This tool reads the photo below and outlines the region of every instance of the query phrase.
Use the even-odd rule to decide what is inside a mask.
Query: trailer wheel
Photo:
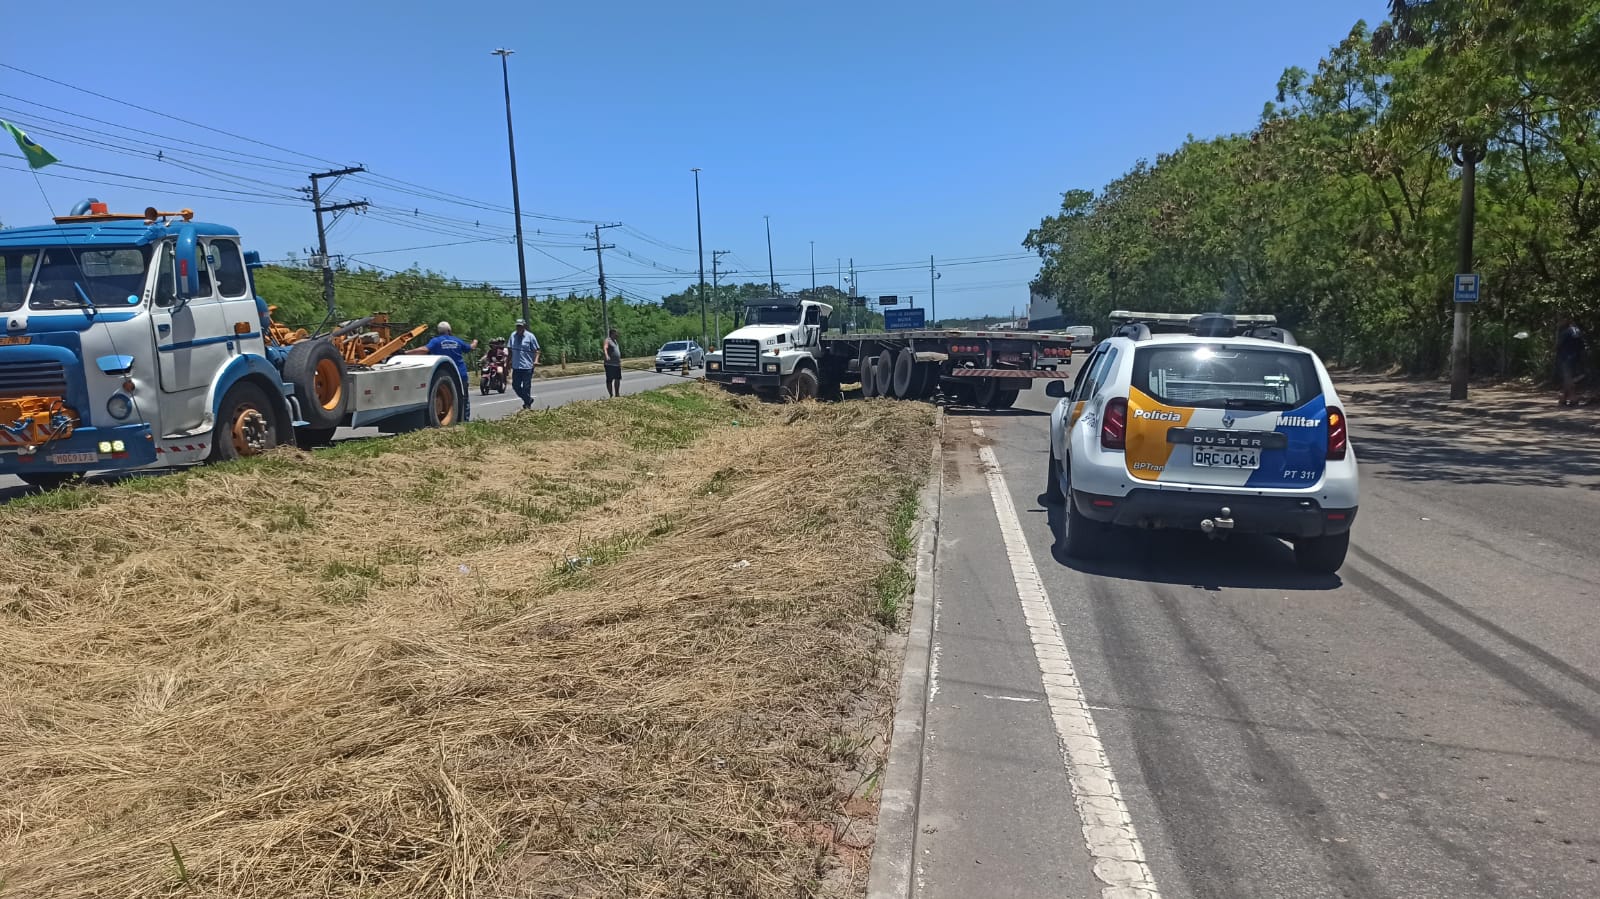
[[[876,358],[862,358],[861,363],[860,381],[862,398],[867,399],[878,396],[877,389]]]
[[[921,379],[918,395],[920,399],[931,400],[939,393],[941,372],[939,363],[932,362],[918,364]]]
[[[903,349],[895,356],[892,380],[893,396],[902,399],[915,399],[920,391],[921,381],[914,352],[909,349]]]
[[[422,413],[424,427],[447,427],[459,421],[461,406],[459,392],[456,381],[441,367],[434,374],[429,386],[427,404]]]
[[[220,406],[212,436],[213,444],[210,461],[227,461],[261,454],[277,446],[281,442],[276,413],[265,391],[257,384],[246,380],[235,384],[227,391]]]
[[[894,356],[890,350],[884,349],[877,358],[876,373],[876,395],[886,397],[893,396]]]
[[[316,428],[338,427],[344,416],[346,404],[345,380],[347,368],[343,357],[331,341],[324,339],[297,342],[291,346],[283,365],[283,378],[294,386],[296,396],[300,398],[301,413],[310,426]]]
[[[988,404],[989,408],[997,410],[1012,408],[1020,394],[1020,390],[1014,389],[1002,389],[996,388],[993,397]]]
[[[815,372],[809,369],[800,369],[785,379],[782,393],[784,400],[796,402],[804,400],[815,400],[818,396],[819,382]]]

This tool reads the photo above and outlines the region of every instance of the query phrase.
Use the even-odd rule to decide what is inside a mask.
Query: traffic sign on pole
[[[1474,303],[1480,300],[1480,276],[1476,274],[1457,274],[1454,278],[1454,301],[1458,303]]]
[[[925,327],[925,310],[913,308],[885,310],[884,314],[886,330],[916,330]]]

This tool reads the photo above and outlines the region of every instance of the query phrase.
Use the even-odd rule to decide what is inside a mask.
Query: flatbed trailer
[[[929,329],[900,331],[860,332],[823,336],[820,362],[825,386],[833,375],[842,383],[860,382],[864,397],[882,396],[906,399],[930,399],[941,393],[950,403],[999,409],[1012,406],[1022,390],[1031,389],[1034,381],[1067,378],[1066,371],[1039,368],[1040,361],[1048,359],[1062,365],[1070,360],[1073,340],[1071,336],[1009,331]]]

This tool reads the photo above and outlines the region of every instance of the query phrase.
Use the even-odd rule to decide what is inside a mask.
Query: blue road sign
[[[922,329],[925,324],[925,310],[920,308],[908,308],[904,309],[892,309],[884,310],[885,326],[887,330],[911,330]]]
[[[1480,276],[1476,274],[1457,274],[1454,278],[1454,301],[1459,303],[1478,302],[1480,297]]]

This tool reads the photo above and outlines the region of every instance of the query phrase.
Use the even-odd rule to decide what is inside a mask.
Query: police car
[[[1291,541],[1300,568],[1330,574],[1343,565],[1358,504],[1357,464],[1342,406],[1323,363],[1271,317],[1114,312],[1115,329],[1082,364],[1070,390],[1063,380],[1047,384],[1047,395],[1061,398],[1051,414],[1047,498],[1066,504],[1063,543],[1067,555],[1089,560],[1105,553],[1116,536],[1132,528],[1170,528],[1200,531],[1218,539],[1234,533],[1265,534]]]

